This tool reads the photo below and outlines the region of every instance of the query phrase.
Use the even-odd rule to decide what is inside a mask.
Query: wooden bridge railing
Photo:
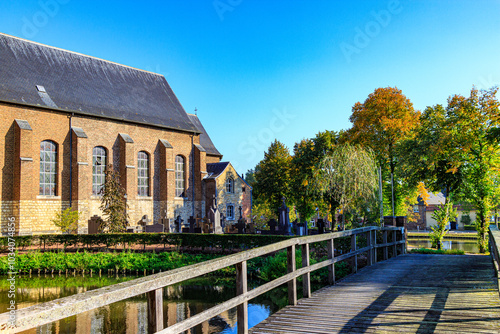
[[[296,278],[303,276],[303,294],[305,298],[311,297],[310,273],[324,267],[329,267],[329,284],[335,284],[335,263],[353,257],[354,271],[356,273],[358,254],[367,253],[367,265],[371,265],[378,260],[377,249],[382,248],[382,259],[387,260],[389,256],[388,248],[392,248],[393,257],[398,255],[398,247],[403,255],[406,251],[406,236],[402,228],[390,227],[366,227],[347,231],[293,238],[273,244],[192,265],[148,276],[102,288],[21,309],[16,311],[16,327],[9,328],[9,313],[0,314],[0,331],[7,329],[15,333],[39,326],[146,293],[148,302],[148,330],[153,333],[181,333],[232,308],[237,307],[237,319],[238,333],[248,333],[248,314],[247,305],[248,301],[287,282],[289,303],[293,305],[297,303]],[[163,322],[163,288],[168,286],[218,270],[232,265],[236,265],[237,296],[191,317],[181,322],[165,328]],[[288,273],[274,280],[249,291],[247,287],[247,261],[262,256],[279,251],[287,249]],[[309,244],[327,241],[328,259],[313,265],[309,264]],[[351,236],[351,251],[337,257],[334,253],[335,239]],[[302,268],[296,269],[295,252],[296,246],[302,247]],[[358,249],[356,241],[357,236],[365,234],[368,245]],[[376,231],[383,231],[383,244],[377,244]],[[392,233],[392,241],[388,242],[388,233]]]
[[[492,225],[490,225],[489,232],[489,248],[495,268],[496,273],[499,292],[500,293],[500,252],[499,248],[500,246],[500,231],[496,226]]]

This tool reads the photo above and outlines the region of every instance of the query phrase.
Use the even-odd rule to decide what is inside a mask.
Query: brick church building
[[[56,213],[70,207],[80,212],[79,233],[86,233],[87,221],[93,215],[102,216],[99,192],[103,184],[105,167],[111,165],[119,172],[121,183],[125,190],[130,226],[147,220],[151,223],[169,222],[179,215],[185,222],[190,216],[204,218],[215,194],[218,200],[219,207],[228,220],[235,219],[238,207],[242,205],[244,218],[251,219],[251,189],[229,164],[221,162],[222,155],[216,148],[196,115],[187,114],[167,82],[164,76],[104,60],[0,34],[0,204],[1,232],[6,233],[9,219],[16,219],[16,233],[22,235],[61,232],[51,221]],[[214,170],[219,171],[215,178]]]

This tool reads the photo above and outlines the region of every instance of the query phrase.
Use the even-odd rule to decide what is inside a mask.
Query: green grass
[[[463,255],[466,253],[462,250],[458,250],[454,249],[450,250],[442,250],[423,248],[419,248],[417,249],[412,249],[408,251],[409,253],[420,254],[434,254],[453,255]]]

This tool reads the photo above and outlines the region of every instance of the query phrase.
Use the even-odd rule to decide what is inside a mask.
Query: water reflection
[[[468,239],[451,239],[449,240],[443,240],[442,247],[444,249],[453,249],[462,250],[467,253],[479,253],[479,249],[476,241]],[[431,248],[431,243],[429,239],[419,238],[414,238],[416,239],[410,238],[412,239],[408,239],[408,245],[409,249],[414,248]]]
[[[145,294],[119,302],[23,332],[27,334],[92,333],[92,334],[147,333],[147,302]],[[230,298],[234,297],[236,289],[233,282],[210,279],[193,281],[164,288],[164,324],[169,326],[188,318]],[[19,277],[17,281],[17,294],[16,299],[18,308],[23,308],[36,304],[118,283],[135,278],[131,277],[118,278],[114,277],[91,278],[87,277],[36,277]],[[280,287],[251,301],[249,305],[249,327],[257,324],[286,304],[287,298],[285,287]],[[236,333],[236,307],[223,313],[191,329],[188,333]],[[0,285],[0,314],[6,312],[9,301],[7,295],[8,285]],[[6,280],[2,279],[0,284],[4,284]]]

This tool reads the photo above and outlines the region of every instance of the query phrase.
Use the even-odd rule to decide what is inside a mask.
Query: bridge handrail
[[[490,225],[489,230],[489,246],[490,254],[491,254],[495,269],[497,280],[499,291],[500,294],[500,248],[499,250],[500,244],[500,230],[494,225]]]
[[[0,331],[8,329],[15,333],[39,326],[146,293],[148,298],[148,325],[157,333],[179,333],[195,326],[233,307],[237,306],[238,333],[247,333],[247,302],[252,299],[280,285],[289,282],[289,303],[295,305],[297,300],[296,291],[296,277],[303,276],[304,297],[310,297],[310,272],[329,266],[329,283],[334,285],[335,279],[334,263],[350,258],[355,257],[354,271],[357,271],[357,255],[368,251],[368,266],[377,261],[375,249],[384,248],[383,257],[385,261],[388,257],[388,247],[394,247],[393,255],[397,255],[396,247],[402,244],[402,253],[405,253],[406,234],[400,227],[382,227],[371,226],[352,230],[295,238],[222,257],[128,281],[20,309],[16,311],[16,324],[14,328],[9,327],[9,312],[0,314]],[[163,315],[162,292],[164,287],[203,275],[236,264],[237,274],[237,290],[238,296],[169,327],[163,329]],[[247,261],[265,255],[285,249],[288,251],[288,274],[287,274],[247,292]],[[328,240],[328,260],[313,265],[309,265],[309,244]],[[334,257],[334,239],[351,236],[351,252]],[[302,265],[300,269],[295,269],[295,246],[302,246]],[[356,250],[356,235],[367,234],[367,246]],[[383,244],[376,244],[375,231],[383,231]],[[393,242],[387,242],[387,232],[393,232]],[[396,240],[397,231],[402,232],[401,240]]]

